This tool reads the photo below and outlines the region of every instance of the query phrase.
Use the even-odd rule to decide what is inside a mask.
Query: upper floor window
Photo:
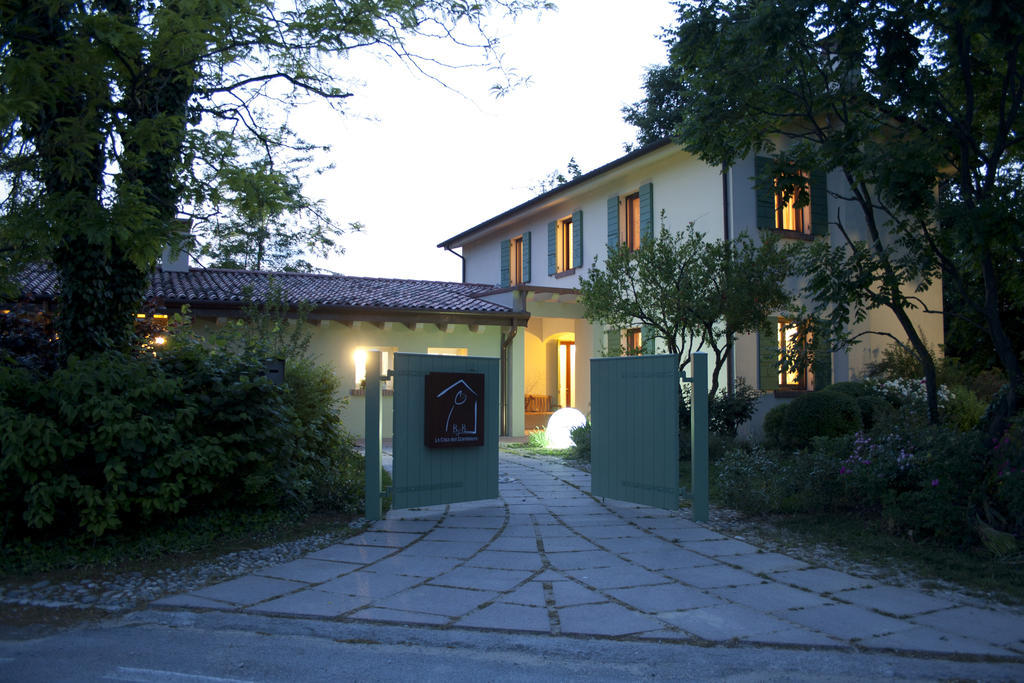
[[[573,237],[574,227],[573,218],[570,216],[558,221],[557,225],[556,254],[557,268],[556,272],[564,272],[573,269]]]
[[[643,341],[641,328],[632,328],[625,330],[625,349],[627,355],[637,355],[643,353]]]
[[[635,193],[625,197],[624,216],[624,222],[621,240],[629,249],[634,251],[639,249],[641,242],[640,219],[640,202],[639,193]]]
[[[503,287],[515,286],[530,282],[530,233],[528,232],[509,240],[503,240],[500,244],[500,282]]]
[[[514,286],[523,282],[522,262],[523,252],[523,241],[521,236],[511,240],[510,271],[510,285]]]
[[[809,203],[801,207],[796,206],[798,192],[794,192],[787,201],[782,192],[777,190],[775,194],[775,214],[776,218],[775,225],[776,229],[792,231],[809,235],[811,224],[811,208]],[[799,171],[799,175],[809,180],[809,174],[804,171]]]
[[[759,229],[777,230],[784,236],[807,240],[814,236],[827,236],[829,232],[829,218],[827,176],[824,172],[797,170],[785,166],[786,183],[793,191],[781,192],[778,175],[781,171],[775,160],[767,157],[757,156],[755,162],[756,225]],[[796,205],[799,194],[803,196],[805,203],[797,209]]]
[[[608,225],[607,242],[609,250],[625,244],[630,250],[638,250],[643,240],[654,237],[654,216],[653,183],[645,183],[636,191],[624,196],[615,195],[608,198]]]
[[[574,269],[582,267],[583,235],[583,210],[577,209],[570,215],[560,219],[549,222],[547,229],[547,267],[548,275],[554,276],[571,273]]]

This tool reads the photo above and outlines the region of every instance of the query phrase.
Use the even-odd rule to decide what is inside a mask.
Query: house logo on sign
[[[425,442],[428,447],[475,446],[483,445],[483,373],[427,373],[426,382]]]

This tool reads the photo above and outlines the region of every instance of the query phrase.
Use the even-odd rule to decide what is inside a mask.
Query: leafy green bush
[[[591,458],[591,424],[589,420],[584,424],[570,429],[570,437],[573,441],[574,456],[578,459],[589,462]]]
[[[845,382],[837,382],[827,386],[822,391],[839,392],[855,398],[871,395],[872,391],[870,387],[862,382],[849,381]]]
[[[535,429],[527,433],[527,442],[530,448],[540,450],[548,448],[548,441],[545,429]]]
[[[945,423],[963,432],[969,431],[975,428],[984,415],[987,406],[979,399],[971,389],[963,385],[954,385],[949,388],[951,396],[944,406],[943,411],[943,416]]]
[[[97,537],[116,530],[132,531],[172,517],[215,509],[306,506],[353,508],[361,495],[358,478],[352,486],[360,460],[337,421],[336,382],[327,370],[297,362],[286,375],[286,385],[276,386],[266,379],[260,359],[208,347],[196,339],[176,340],[159,358],[106,353],[82,360],[73,358],[47,380],[34,377],[24,369],[0,368],[0,502],[3,540],[24,536],[86,534]]]
[[[812,438],[824,436],[837,436],[854,432],[862,428],[861,411],[856,401],[841,391],[820,391],[803,394],[788,403],[773,407],[767,415],[763,426],[768,445],[787,450],[809,448]]]
[[[721,389],[713,396],[709,396],[708,411],[709,432],[727,437],[736,437],[739,427],[751,419],[755,411],[757,402],[762,394],[741,380],[738,380],[731,395],[727,389]],[[686,441],[689,437],[683,437],[683,432],[689,432],[692,400],[692,391],[684,391],[680,405],[680,427],[681,441]]]

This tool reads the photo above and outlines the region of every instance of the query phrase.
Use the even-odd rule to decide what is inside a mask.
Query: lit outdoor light
[[[571,438],[570,433],[572,429],[586,424],[586,418],[583,413],[574,408],[561,408],[551,415],[547,426],[546,435],[549,449],[566,449],[575,445]]]
[[[153,343],[158,346],[164,345],[166,343],[166,339],[165,337],[161,335],[162,336],[157,336],[153,338]]]

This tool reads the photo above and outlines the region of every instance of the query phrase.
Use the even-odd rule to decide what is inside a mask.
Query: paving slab
[[[545,590],[541,582],[535,580],[527,583],[521,587],[509,592],[505,593],[500,596],[500,602],[506,603],[540,607],[544,607],[547,603]]]
[[[584,550],[580,551],[556,552],[547,552],[546,556],[551,566],[557,569],[564,570],[583,568],[617,567],[624,568],[630,566],[625,560],[612,553],[599,550]]]
[[[436,521],[428,520],[416,520],[394,519],[390,519],[380,520],[372,523],[370,527],[373,531],[390,531],[399,532],[422,533],[429,531],[437,525]]]
[[[779,553],[769,552],[757,552],[755,553],[735,555],[722,559],[732,565],[736,565],[749,572],[757,574],[769,574],[777,572],[809,568],[807,563]]]
[[[424,540],[435,541],[479,541],[484,542],[492,540],[495,536],[497,530],[490,528],[460,527],[440,526],[423,536]]]
[[[792,623],[742,605],[721,604],[691,610],[659,614],[659,618],[687,632],[705,640],[724,641],[748,638],[793,629]]]
[[[1024,641],[1024,616],[970,606],[945,610],[926,615],[913,617],[913,622],[935,628],[944,632],[1020,649]]]
[[[494,603],[482,609],[472,613],[458,620],[455,625],[461,626],[518,631],[549,631],[551,627],[550,617],[547,608],[501,603]]]
[[[608,602],[609,598],[604,594],[581,585],[571,580],[551,581],[551,590],[555,605],[559,608],[583,604]]]
[[[502,569],[511,569],[537,571],[543,567],[542,557],[536,552],[522,552],[491,550],[492,546],[487,550],[482,551],[466,561],[466,566]]]
[[[433,577],[446,572],[463,563],[463,559],[419,555],[415,556],[401,553],[377,562],[370,566],[375,574],[396,574],[419,577]]]
[[[607,590],[608,594],[632,607],[651,614],[656,614],[664,612],[674,612],[726,603],[721,599],[701,590],[673,583],[664,583],[658,585],[613,589]]]
[[[773,579],[801,588],[821,593],[834,593],[870,585],[868,580],[848,574],[825,568],[812,568],[810,569],[782,572],[773,574]]]
[[[469,566],[462,566],[431,580],[429,585],[436,585],[454,587],[471,588],[504,592],[511,590],[532,576],[535,572],[520,570],[497,569]]]
[[[686,541],[682,542],[683,547],[698,553],[713,557],[732,556],[746,554],[755,553],[760,549],[755,546],[744,542],[731,539],[725,539],[721,540],[706,540]]]
[[[667,583],[668,579],[661,575],[642,568],[628,565],[623,567],[596,567],[572,569],[566,570],[566,573],[584,584],[600,589],[623,587],[646,586]]]
[[[235,605],[226,602],[198,596],[194,594],[186,593],[161,598],[150,604],[162,607],[213,609],[234,609]]]
[[[786,614],[786,619],[819,632],[849,641],[862,641],[883,635],[894,634],[914,628],[914,624],[908,621],[896,619],[876,612],[853,605],[840,605],[836,604],[791,611]]]
[[[894,586],[881,586],[873,588],[857,589],[841,592],[841,600],[899,617],[904,616],[917,615],[953,607],[952,603],[947,600],[928,595],[922,592]]]
[[[282,595],[293,592],[306,586],[304,583],[251,575],[217,584],[192,592],[192,595],[238,605],[252,605]]]
[[[265,568],[255,571],[256,575],[315,584],[321,583],[358,569],[364,565],[354,563],[336,562],[305,558],[301,558],[290,562]]]
[[[357,619],[405,624],[443,625],[449,623],[450,619],[444,616],[419,612],[413,612],[376,607],[372,607],[357,612],[352,615],[352,619]]]
[[[763,583],[725,588],[716,588],[708,589],[708,593],[719,597],[725,600],[755,608],[770,613],[776,613],[796,609],[834,604],[832,599],[819,594],[801,590],[790,586],[771,581]]]
[[[700,588],[718,588],[762,583],[763,579],[750,573],[721,564],[710,565],[662,570],[662,574],[673,578],[685,584]]]
[[[335,594],[314,589],[308,589],[249,607],[246,611],[256,613],[316,617],[335,617],[363,606],[370,602],[369,598]]]
[[[436,541],[424,540],[404,550],[403,554],[409,557],[422,556],[444,557],[466,559],[480,551],[486,544],[482,542],[462,541]]]
[[[384,547],[400,548],[421,539],[423,535],[419,533],[402,532],[382,531],[368,531],[346,540],[346,544],[351,545],[379,546]]]
[[[950,634],[928,627],[917,627],[891,634],[866,639],[859,644],[869,647],[909,649],[920,651],[947,654],[961,653],[974,655],[1007,656],[1015,654],[1012,650],[978,640]]]
[[[652,570],[674,569],[714,565],[718,563],[715,559],[676,547],[672,547],[664,551],[630,552],[623,554],[624,558],[631,562]]]
[[[665,624],[654,618],[612,603],[580,605],[558,609],[558,615],[562,634],[591,634],[617,636],[640,633],[664,629]]]
[[[380,607],[412,612],[422,612],[451,617],[460,617],[486,603],[493,601],[498,594],[493,591],[487,591],[425,585],[421,585],[392,596],[376,603]]]
[[[396,548],[375,547],[344,544],[337,544],[307,555],[307,559],[315,559],[351,563],[369,564],[396,552]]]
[[[346,575],[319,585],[317,589],[325,592],[349,595],[373,599],[377,599],[388,596],[415,585],[422,583],[423,579],[419,577],[366,571]]]
[[[486,546],[488,551],[503,551],[526,552],[536,554],[538,549],[536,534],[531,526],[528,530],[533,533],[526,535],[510,535],[507,528],[498,539]]]

